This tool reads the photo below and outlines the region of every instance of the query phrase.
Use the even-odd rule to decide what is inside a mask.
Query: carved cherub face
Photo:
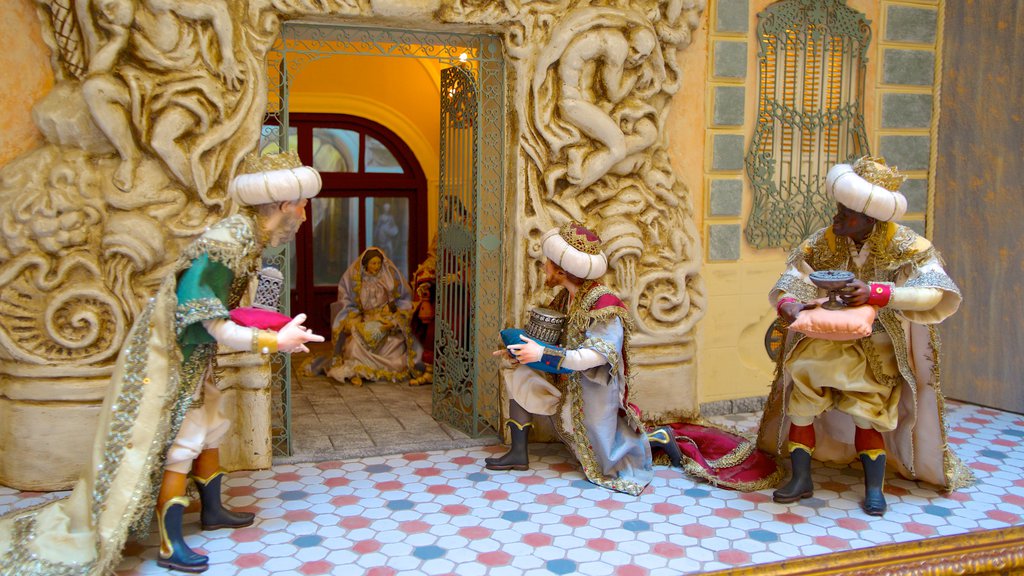
[[[126,27],[130,26],[134,18],[135,4],[133,0],[100,0],[97,4],[98,10],[105,21],[117,26]]]
[[[649,30],[645,28],[638,28],[630,33],[629,42],[629,51],[626,62],[629,67],[635,67],[651,55],[656,45],[657,40],[653,33]]]

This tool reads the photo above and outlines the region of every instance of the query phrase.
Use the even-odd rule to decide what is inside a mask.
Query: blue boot
[[[194,552],[184,541],[182,524],[184,512],[190,501],[185,497],[179,496],[171,499],[165,503],[162,509],[158,509],[158,523],[160,539],[160,549],[157,564],[162,567],[183,572],[196,573],[205,572],[208,568],[208,557]]]
[[[663,450],[669,457],[671,466],[681,468],[682,466],[682,452],[675,438],[674,430],[669,426],[663,426],[647,434],[647,437],[652,449],[659,448]]]
[[[227,509],[223,506],[221,498],[221,485],[224,472],[218,471],[209,478],[204,480],[196,476],[192,476],[200,493],[202,507],[201,512],[201,525],[204,530],[211,530],[223,528],[240,528],[253,525],[255,516],[252,512],[235,512]]]
[[[887,504],[883,492],[886,463],[886,454],[884,450],[869,450],[861,452],[859,456],[864,469],[865,491],[865,497],[862,503],[862,508],[866,514],[874,516],[883,516],[887,509]]]
[[[779,503],[791,503],[813,496],[813,484],[810,470],[813,447],[790,442],[790,456],[792,467],[792,476],[787,484],[773,492],[773,501]]]

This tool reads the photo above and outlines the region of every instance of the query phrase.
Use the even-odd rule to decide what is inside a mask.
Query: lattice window
[[[745,161],[754,194],[752,210],[745,229],[746,240],[755,247],[791,247],[829,222],[835,209],[824,189],[825,174],[833,164],[852,160],[869,152],[863,121],[863,99],[867,49],[871,39],[870,22],[860,13],[846,6],[844,0],[781,0],[758,14],[759,70],[759,91],[757,123]]]

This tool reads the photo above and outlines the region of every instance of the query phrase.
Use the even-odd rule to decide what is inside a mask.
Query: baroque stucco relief
[[[666,127],[669,105],[682,80],[675,55],[689,44],[704,7],[702,0],[654,0],[610,3],[584,2],[457,2],[443,6],[440,15],[446,21],[475,21],[501,25],[512,72],[514,108],[518,110],[518,140],[514,143],[518,164],[514,222],[518,236],[526,238],[525,250],[512,251],[514,293],[512,316],[523,320],[529,307],[546,301],[543,289],[541,234],[568,219],[577,219],[598,232],[604,241],[611,271],[605,279],[629,304],[638,329],[632,342],[637,374],[634,393],[647,418],[664,421],[696,414],[695,323],[704,315],[705,295],[699,272],[701,249],[687,189],[676,179],[669,161]]]
[[[634,0],[630,2],[445,2],[428,5],[398,1],[344,2],[333,0],[91,0],[38,0],[57,83],[32,114],[47,142],[0,169],[0,368],[4,398],[42,406],[18,416],[27,422],[79,418],[86,443],[105,380],[141,300],[154,290],[185,242],[232,209],[225,197],[226,183],[243,156],[255,146],[266,105],[266,54],[277,37],[281,18],[320,17],[379,24],[399,20],[409,28],[466,23],[502,33],[510,64],[511,108],[517,111],[518,134],[508,139],[517,179],[507,220],[526,245],[509,258],[516,296],[509,309],[520,318],[528,305],[522,294],[541,290],[539,237],[543,231],[572,217],[596,229],[606,241],[612,272],[607,279],[630,304],[639,329],[633,346],[642,369],[637,392],[652,416],[695,412],[694,324],[703,314],[704,296],[699,274],[700,250],[686,188],[674,178],[668,156],[664,121],[681,79],[674,54],[688,44],[703,7],[703,0]],[[4,465],[27,448],[6,439],[0,458],[0,478],[10,483]],[[71,465],[56,475],[74,479],[78,469]]]
[[[39,0],[38,9],[57,84],[33,109],[33,118],[46,142],[0,169],[0,417],[7,425],[0,441],[0,483],[24,489],[65,489],[77,476],[87,454],[112,365],[143,300],[153,293],[184,244],[229,211],[224,185],[243,156],[255,146],[266,101],[265,54],[277,36],[276,7],[225,1],[119,0]],[[267,367],[229,358],[224,378],[229,412],[258,413],[269,411]],[[226,465],[238,468],[269,465],[268,437],[257,437],[229,440],[228,452],[243,455]],[[338,4],[341,14],[352,11]]]

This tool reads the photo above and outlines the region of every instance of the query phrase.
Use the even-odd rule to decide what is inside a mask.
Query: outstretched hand
[[[286,353],[305,352],[309,352],[305,344],[309,342],[324,342],[324,337],[313,333],[311,330],[302,325],[306,318],[305,314],[300,313],[278,331],[277,335],[278,341],[278,350]]]

